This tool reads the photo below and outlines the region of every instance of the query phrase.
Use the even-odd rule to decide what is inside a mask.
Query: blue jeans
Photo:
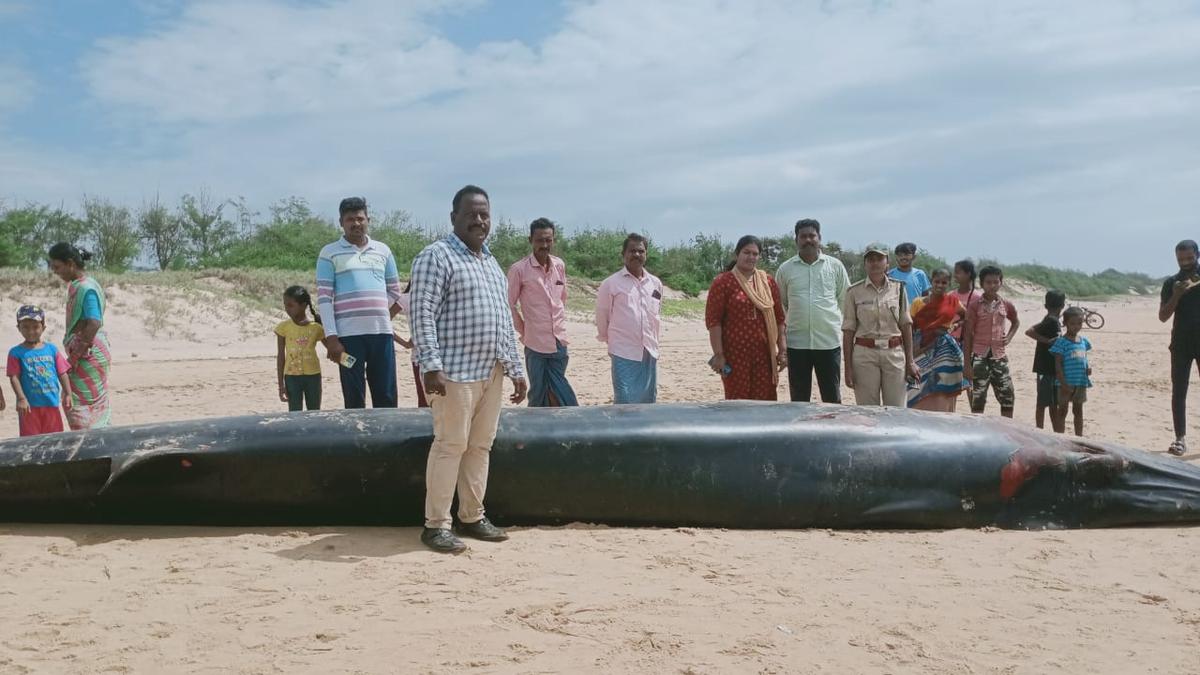
[[[366,335],[338,336],[347,353],[355,358],[356,362],[351,369],[338,366],[345,408],[365,408],[367,386],[370,390],[373,408],[396,408],[398,403],[395,354],[391,333]]]

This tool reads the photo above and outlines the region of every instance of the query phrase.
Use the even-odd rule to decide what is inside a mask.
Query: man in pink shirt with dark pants
[[[656,399],[656,372],[661,324],[660,314],[663,291],[662,281],[644,269],[648,242],[644,236],[634,233],[627,236],[623,245],[624,268],[606,279],[597,291],[596,322],[599,340],[607,343],[612,366],[612,378],[614,390],[614,403],[654,403]]]
[[[533,250],[531,254],[513,264],[508,271],[508,299],[515,328],[523,344],[529,382],[529,407],[574,406],[579,404],[565,373],[569,361],[565,325],[566,278],[564,261],[552,254],[556,228],[553,222],[545,218],[538,218],[531,223],[529,240]]]

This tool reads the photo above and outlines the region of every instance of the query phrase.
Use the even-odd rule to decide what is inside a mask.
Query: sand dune
[[[568,671],[893,673],[1200,672],[1200,530],[1185,528],[1050,532],[752,532],[692,529],[640,530],[582,526],[517,529],[506,545],[478,544],[457,559],[424,552],[413,529],[338,528],[242,529],[3,524],[0,533],[0,672],[555,672]],[[281,317],[249,310],[215,292],[188,298],[117,287],[109,316],[115,351],[115,419],[122,424],[280,410],[275,394],[272,327]],[[1096,305],[1109,324],[1093,334],[1095,386],[1086,410],[1088,435],[1162,452],[1170,440],[1167,328],[1156,321],[1154,299],[1130,298]],[[720,383],[706,368],[707,336],[699,320],[671,320],[665,329],[659,398],[670,401],[719,399]],[[585,405],[611,401],[606,355],[584,320],[572,322],[572,377]],[[1013,347],[1018,421],[1033,424],[1032,341],[1019,336]],[[340,406],[335,369],[325,364],[326,407]],[[1041,318],[1037,300],[1023,297],[1017,304],[1026,326]],[[0,437],[16,434],[12,410],[0,414]],[[0,299],[0,315],[12,315],[19,292]],[[413,405],[414,396],[402,369],[401,405]],[[1200,425],[1199,391],[1188,411]],[[49,308],[60,306],[61,296],[46,291]]]

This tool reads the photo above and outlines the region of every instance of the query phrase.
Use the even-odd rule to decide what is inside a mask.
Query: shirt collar
[[[630,272],[626,266],[623,266],[621,272],[623,276],[633,279],[637,283],[642,283],[649,279],[651,275],[643,266],[643,274],[641,278],[636,277]]]
[[[466,255],[473,257],[477,257],[456,234],[451,233],[445,237],[451,247]],[[490,250],[485,242],[481,250],[481,256],[485,259],[491,256]]]
[[[338,241],[345,247],[351,248],[355,250],[365,250],[371,246],[373,240],[368,235],[364,235],[366,240],[364,244],[361,248],[353,244],[346,239],[344,235]]]
[[[899,283],[885,275],[882,286],[876,287],[869,277],[864,280],[867,286],[879,292],[883,292],[889,289],[890,285],[894,283]]]
[[[824,262],[829,256],[820,251],[816,260],[811,263],[804,261],[798,254],[794,255],[794,260],[801,264],[809,266],[815,266],[820,263]]]
[[[534,254],[530,253],[527,257],[530,266],[541,271],[545,269],[537,260]],[[550,265],[550,269],[553,270],[556,265],[556,257],[551,254],[549,257]]]

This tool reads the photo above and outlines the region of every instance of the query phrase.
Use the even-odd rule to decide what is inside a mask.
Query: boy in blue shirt
[[[918,248],[913,242],[900,243],[894,250],[898,267],[888,270],[887,277],[906,284],[907,297],[911,300],[922,297],[928,293],[931,288],[931,283],[925,271],[912,266]]]
[[[1072,407],[1075,436],[1083,436],[1083,405],[1087,399],[1087,388],[1092,386],[1090,379],[1091,369],[1088,363],[1087,352],[1093,348],[1087,339],[1079,335],[1085,319],[1083,310],[1077,307],[1071,307],[1063,313],[1065,334],[1056,340],[1049,352],[1055,356],[1057,378],[1060,384],[1059,405],[1059,418],[1065,423],[1068,402]]]
[[[17,311],[17,327],[25,341],[9,350],[6,372],[15,395],[21,437],[63,431],[63,421],[58,406],[70,410],[70,396],[62,397],[60,393],[68,388],[66,374],[70,367],[61,352],[53,345],[40,340],[45,329],[43,309],[32,305],[23,305]]]

